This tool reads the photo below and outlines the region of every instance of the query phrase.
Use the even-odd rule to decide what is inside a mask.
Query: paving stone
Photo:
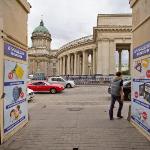
[[[107,86],[95,86],[85,87],[83,86],[74,88],[67,89],[63,92],[55,95],[47,94],[37,94],[35,97],[34,103],[29,103],[30,120],[27,126],[20,131],[11,138],[5,143],[0,146],[0,150],[65,150],[73,150],[73,147],[79,147],[79,150],[140,150],[150,150],[150,142],[141,134],[126,120],[128,112],[128,107],[130,103],[125,101],[123,111],[124,119],[116,119],[112,121],[109,120],[108,113],[110,101],[110,97],[107,93]],[[114,111],[114,117],[116,114],[118,105],[117,102]]]

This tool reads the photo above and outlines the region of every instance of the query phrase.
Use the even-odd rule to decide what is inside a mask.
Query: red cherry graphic
[[[146,74],[147,78],[150,78],[150,70],[147,70]]]
[[[147,113],[145,112],[143,112],[142,115],[145,120],[147,119]]]
[[[11,71],[8,75],[8,77],[9,79],[13,79],[13,73]]]
[[[137,90],[134,94],[135,98],[138,98],[138,93]]]
[[[24,93],[22,91],[20,94],[21,99],[22,98],[24,97]]]

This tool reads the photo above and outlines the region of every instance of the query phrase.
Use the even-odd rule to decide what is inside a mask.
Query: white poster
[[[19,124],[28,119],[27,107],[26,94],[26,88],[27,70],[27,66],[28,65],[6,60],[5,59],[5,64],[4,83],[4,91],[5,95],[4,102],[4,134],[6,134],[8,133],[18,126]]]
[[[150,80],[148,79],[133,79],[132,84],[133,82],[132,98],[132,102],[131,117],[133,120],[146,130],[146,132],[150,133]]]
[[[132,80],[132,98],[131,113],[131,117],[132,121],[137,123],[140,127],[144,129],[147,134],[150,135],[150,55],[150,42],[148,42],[138,47],[133,50],[133,59],[134,63],[133,74],[134,78]]]

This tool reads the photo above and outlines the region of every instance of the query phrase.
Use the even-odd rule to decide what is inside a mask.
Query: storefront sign
[[[20,124],[24,121],[28,119],[27,107],[26,94],[26,89],[27,69],[27,65],[25,64],[21,64],[16,62],[5,60],[5,64],[4,83],[4,91],[5,95],[4,102],[4,134],[6,134],[10,132]]]
[[[27,58],[27,53],[24,51],[18,48],[17,48],[10,44],[6,43],[4,45],[4,54],[8,56],[20,59],[25,61]]]

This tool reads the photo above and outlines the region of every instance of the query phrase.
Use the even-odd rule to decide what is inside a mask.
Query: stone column
[[[110,57],[110,44],[109,46],[110,42],[109,44],[109,39],[103,39],[102,42],[102,74],[105,75],[109,75],[110,66],[110,62],[109,64],[110,61],[109,59]]]
[[[129,48],[128,51],[128,69],[130,74],[130,72],[131,68],[130,70],[131,66],[131,56]]]
[[[75,53],[74,56],[74,75],[77,75],[77,53]]]
[[[62,75],[62,67],[63,69],[62,65],[63,65],[62,61],[62,57],[60,57],[60,74],[58,75]]]
[[[109,54],[110,52],[109,58],[110,62],[109,63],[110,69],[109,70],[109,74],[115,74],[116,71],[115,58],[116,44],[115,44],[113,39],[111,40],[110,41]]]
[[[97,56],[97,69],[96,67],[97,72],[95,73],[99,74],[103,74],[102,71],[102,61],[103,63],[102,54],[102,40],[100,40],[99,42],[98,40],[97,54],[96,58]]]
[[[92,67],[93,71],[92,71],[94,76],[95,73],[96,75],[96,49],[93,49],[92,62]]]
[[[122,50],[118,50],[119,58],[119,71],[121,71],[122,67]]]
[[[73,65],[74,61],[73,63],[74,59],[72,54],[71,56],[71,75],[75,74],[74,73],[74,63]]]
[[[82,75],[82,71],[83,61],[83,58],[82,60],[83,56],[81,58],[81,55],[79,55],[79,75]]]
[[[79,60],[80,56],[81,55],[77,54],[77,59],[76,72],[77,70],[76,74],[79,75],[81,74],[79,74],[80,64],[80,58]]]
[[[57,66],[57,75],[61,74],[60,73],[60,61],[58,57]]]
[[[86,51],[83,51],[82,54],[83,54],[82,65],[83,63],[82,68],[82,75],[85,75],[86,73],[86,64],[87,66],[86,61]]]
[[[63,75],[65,75],[65,56],[63,56]]]
[[[67,63],[67,74],[70,75],[70,54],[68,54]]]

